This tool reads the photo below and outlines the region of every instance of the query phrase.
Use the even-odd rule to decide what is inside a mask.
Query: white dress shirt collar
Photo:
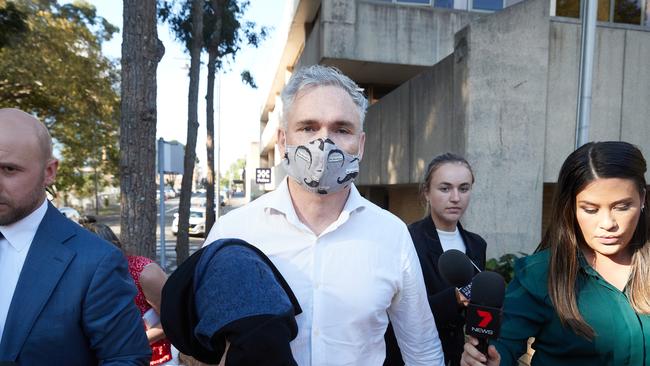
[[[0,225],[0,231],[8,242],[16,251],[21,252],[28,249],[35,235],[37,230],[47,211],[48,205],[47,199],[45,199],[43,203],[35,210],[30,214],[22,219],[12,224],[4,226]]]
[[[288,186],[288,177],[285,177],[278,186],[274,194],[269,197],[270,199],[266,201],[265,210],[269,213],[278,213],[283,214],[290,223],[305,230],[311,231],[299,219],[295,210]],[[332,231],[345,222],[349,217],[352,212],[363,210],[366,206],[366,202],[352,183],[350,187],[350,192],[342,211],[336,221],[330,225],[327,229],[322,232],[320,236]]]
[[[46,213],[48,206],[47,198],[39,207],[26,217],[12,224],[4,226],[0,226],[0,232],[5,237],[0,239],[0,277],[2,284],[0,287],[0,339],[2,339],[6,320],[18,280],[28,253],[37,230]]]

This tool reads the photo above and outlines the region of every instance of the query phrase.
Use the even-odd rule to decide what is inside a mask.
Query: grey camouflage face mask
[[[325,194],[337,192],[350,185],[359,173],[359,155],[351,155],[342,150],[330,139],[319,138],[304,145],[287,145],[283,163],[288,175],[307,190],[314,193]]]

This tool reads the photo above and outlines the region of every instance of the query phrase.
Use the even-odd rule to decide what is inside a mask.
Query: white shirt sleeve
[[[405,227],[401,240],[403,241],[401,257],[402,267],[402,279],[401,288],[389,307],[388,313],[406,366],[423,365],[437,365],[444,366],[444,356],[432,313],[428,301],[420,264],[411,238]]]

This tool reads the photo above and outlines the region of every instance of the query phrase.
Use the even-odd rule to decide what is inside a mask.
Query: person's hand
[[[456,288],[455,291],[458,304],[462,306],[467,307],[470,301]]]
[[[488,360],[476,347],[479,343],[476,338],[470,336],[468,340],[464,346],[464,351],[461,357],[460,366],[481,366],[485,365],[490,366],[498,366],[500,363],[500,356],[498,352],[494,346],[488,346]]]

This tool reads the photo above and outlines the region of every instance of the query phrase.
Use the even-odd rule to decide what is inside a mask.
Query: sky
[[[220,72],[221,94],[215,89],[215,134],[217,120],[220,116],[221,124],[221,138],[217,138],[221,145],[220,169],[222,174],[239,158],[245,158],[252,141],[259,141],[260,130],[259,117],[278,64],[287,33],[288,7],[285,0],[252,0],[242,20],[256,22],[258,26],[266,26],[271,28],[270,35],[258,48],[244,45],[233,60],[225,62],[225,68]],[[158,36],[165,46],[165,54],[157,69],[157,138],[161,137],[167,141],[176,140],[185,145],[187,130],[187,100],[189,81],[189,54],[185,53],[181,44],[175,40],[166,24],[158,24]],[[206,160],[205,100],[207,71],[205,65],[208,56],[204,54],[202,60],[199,97],[198,118],[200,123],[197,142],[197,155],[203,175],[206,170]],[[122,29],[122,1],[114,0],[87,0],[97,8],[97,14],[105,18],[114,25]],[[119,59],[121,52],[122,33],[114,34],[113,39],[102,46],[104,54],[113,59]],[[258,89],[242,84],[240,74],[244,70],[249,70],[255,79]],[[216,109],[221,105],[221,113]]]

